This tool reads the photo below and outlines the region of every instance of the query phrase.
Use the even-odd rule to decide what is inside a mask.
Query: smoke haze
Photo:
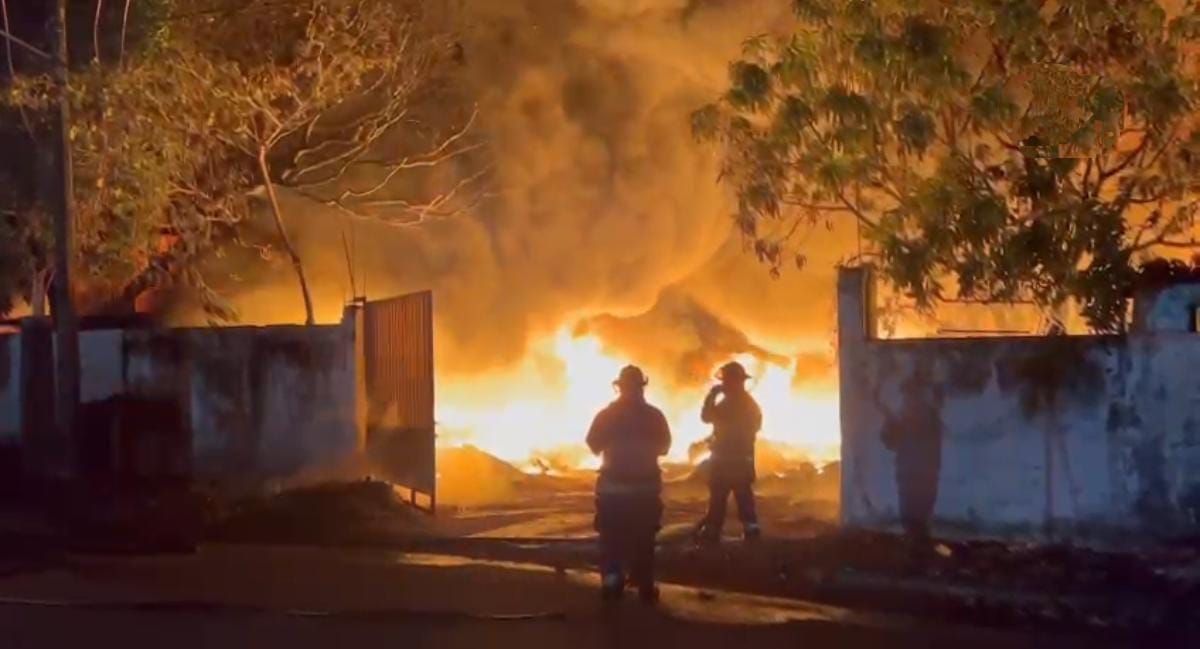
[[[409,229],[346,218],[292,196],[284,204],[314,289],[319,321],[336,320],[350,291],[341,236],[345,231],[361,285],[372,298],[432,287],[436,293],[438,373],[453,377],[503,370],[524,358],[531,342],[569,325],[597,333],[613,351],[641,363],[667,380],[690,385],[707,380],[707,367],[733,353],[799,358],[810,380],[825,367],[818,359],[828,353],[833,325],[834,263],[853,251],[850,237],[820,231],[809,243],[810,265],[774,281],[742,248],[731,222],[732,200],[717,180],[717,153],[692,140],[688,114],[723,91],[728,66],[747,36],[789,27],[790,3],[785,0],[473,0],[463,3],[463,93],[480,106],[479,134],[486,138],[496,194],[469,215]],[[303,321],[299,292],[285,264],[275,264],[271,271],[242,278],[234,297],[244,322]]]

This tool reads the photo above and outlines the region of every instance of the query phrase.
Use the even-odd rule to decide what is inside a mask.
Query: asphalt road
[[[6,648],[115,647],[229,648],[382,647],[567,647],[574,649],[663,646],[708,649],[792,647],[1065,647],[1136,646],[1097,638],[927,625],[903,618],[868,615],[798,602],[666,585],[662,602],[652,609],[632,600],[608,606],[599,603],[593,574],[514,564],[489,563],[432,555],[405,555],[392,552],[225,546],[207,548],[193,556],[126,559],[76,559],[50,571],[9,576],[0,580],[0,645]]]

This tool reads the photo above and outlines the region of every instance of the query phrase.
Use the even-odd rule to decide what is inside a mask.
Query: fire
[[[485,377],[440,382],[438,413],[440,444],[471,444],[529,472],[594,468],[599,464],[582,443],[593,416],[615,397],[612,382],[621,367],[629,362],[606,353],[600,340],[591,336],[574,337],[567,328],[536,345],[523,363],[513,370]],[[764,415],[763,437],[784,454],[821,464],[838,459],[840,442],[838,402],[834,391],[797,390],[792,384],[792,367],[744,356],[738,358],[754,377],[748,387],[761,405]],[[670,460],[687,463],[689,446],[706,438],[711,430],[698,419],[706,388],[677,389],[651,377],[646,397],[663,411],[672,425],[673,442]]]

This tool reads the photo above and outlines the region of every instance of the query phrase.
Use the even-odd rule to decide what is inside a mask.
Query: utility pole
[[[55,404],[58,442],[66,453],[58,467],[71,475],[75,473],[78,451],[75,436],[75,417],[80,397],[80,371],[78,323],[73,302],[72,270],[75,238],[72,159],[70,135],[69,72],[67,17],[67,0],[57,0],[53,15],[49,21],[49,27],[58,113],[57,126],[54,130],[54,177],[49,185],[53,188],[55,260],[53,316],[56,342],[56,395]]]

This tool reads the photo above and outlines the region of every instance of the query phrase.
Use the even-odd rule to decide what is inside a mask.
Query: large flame
[[[583,441],[593,416],[615,397],[612,381],[626,361],[607,354],[601,341],[591,336],[574,337],[568,328],[534,346],[524,362],[513,371],[467,380],[442,381],[439,387],[439,443],[453,445],[469,443],[528,471],[595,467],[598,461],[588,453]],[[737,358],[754,376],[748,387],[761,405],[764,416],[763,435],[778,451],[819,464],[838,459],[840,439],[837,393],[793,387],[793,367],[745,356]],[[687,462],[689,446],[708,437],[710,429],[698,419],[705,388],[678,389],[653,379],[647,389],[647,398],[664,411],[671,425],[673,439],[670,460]]]

